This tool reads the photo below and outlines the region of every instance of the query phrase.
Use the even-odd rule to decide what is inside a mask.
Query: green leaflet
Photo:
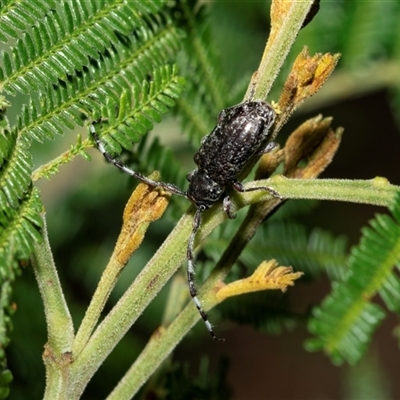
[[[34,25],[38,18],[42,18],[43,14],[46,14],[51,8],[55,8],[56,2],[53,0],[24,0],[17,2],[10,0],[5,0],[0,2],[0,41],[5,42],[10,38],[16,39],[20,36],[20,32],[24,30],[28,26]]]
[[[11,372],[7,369],[4,349],[6,348],[9,342],[8,332],[12,327],[11,316],[15,310],[12,297],[12,284],[16,277],[20,274],[21,262],[26,262],[32,250],[34,242],[41,239],[39,231],[41,226],[41,221],[39,214],[42,210],[42,204],[40,199],[38,190],[35,188],[27,192],[14,208],[2,208],[0,212],[0,398],[6,398],[9,390],[8,386],[12,378]]]
[[[65,82],[61,82],[57,85],[45,85],[45,91],[40,93],[39,104],[33,99],[28,104],[24,106],[18,120],[16,128],[22,135],[27,135],[38,141],[54,138],[54,135],[63,133],[66,127],[71,129],[77,125],[82,125],[82,114],[89,116],[96,110],[100,113],[101,104],[105,104],[110,98],[118,102],[123,90],[131,90],[132,85],[141,85],[146,78],[146,74],[151,73],[154,68],[164,65],[179,48],[179,35],[176,28],[166,25],[155,25],[146,30],[140,39],[134,41],[127,39],[111,47],[88,66],[83,69],[83,73],[72,76]]]
[[[0,263],[3,277],[9,273],[2,268],[9,268],[10,263],[5,263],[9,256],[9,248],[13,249],[17,259],[22,260],[28,259],[32,249],[33,242],[42,239],[38,230],[41,226],[39,214],[42,210],[42,204],[40,198],[38,189],[34,188],[26,193],[16,208],[3,209],[0,215]]]
[[[3,53],[4,66],[0,71],[0,77],[4,90],[10,93],[37,91],[44,85],[57,83],[58,78],[65,81],[77,71],[82,71],[83,67],[90,65],[90,58],[98,59],[98,53],[102,52],[111,45],[119,42],[118,34],[126,35],[135,30],[140,30],[143,26],[143,16],[161,7],[162,2],[127,2],[100,0],[95,1],[79,0],[71,0],[62,2],[62,6],[50,10],[35,21],[32,31],[25,31],[10,50]],[[24,28],[21,22],[19,29]]]
[[[2,144],[5,155],[0,171],[0,209],[3,210],[9,207],[17,208],[19,200],[23,197],[29,186],[31,181],[30,175],[33,166],[32,162],[32,158],[28,150],[28,142],[23,138],[17,137],[16,133],[5,130],[0,134],[4,140]]]
[[[169,111],[175,104],[175,99],[179,97],[183,89],[183,80],[176,76],[176,71],[168,66],[154,70],[153,80],[149,83],[145,80],[142,85],[132,85],[131,90],[124,90],[117,105],[111,98],[108,98],[106,103],[101,110],[101,116],[102,120],[106,121],[106,127],[102,131],[102,138],[111,152],[119,154],[123,148],[129,149],[133,143],[138,142],[143,135],[153,128],[153,123],[161,121],[162,115]],[[116,116],[116,109],[119,111]]]
[[[310,350],[324,349],[334,361],[339,363],[345,360],[352,364],[356,363],[365,352],[373,333],[386,314],[381,307],[373,302],[374,296],[380,295],[388,308],[392,311],[399,312],[400,308],[400,281],[393,268],[399,268],[400,262],[400,195],[397,195],[396,201],[391,208],[392,217],[385,215],[377,215],[370,223],[370,227],[363,228],[360,243],[352,249],[348,262],[348,270],[344,278],[334,283],[332,292],[324,301],[321,306],[315,309],[313,318],[309,321],[309,329],[316,337],[308,341],[307,345]]]

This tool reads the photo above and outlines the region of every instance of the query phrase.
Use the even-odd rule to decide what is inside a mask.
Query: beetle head
[[[189,186],[187,192],[187,197],[194,203],[197,208],[201,208],[206,209],[213,205],[217,201],[218,201],[226,189],[211,179],[206,172],[197,169],[188,174],[187,178],[189,182]]]

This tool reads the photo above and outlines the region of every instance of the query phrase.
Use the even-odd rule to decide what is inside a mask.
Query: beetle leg
[[[238,181],[234,181],[231,186],[237,191],[241,193],[242,193],[259,190],[265,190],[267,191],[274,197],[284,200],[284,198],[276,191],[272,188],[268,186],[262,186],[250,188],[245,188],[242,183]]]
[[[192,231],[189,238],[187,249],[187,279],[189,287],[190,294],[194,303],[206,326],[210,334],[213,339],[221,342],[225,342],[225,339],[217,337],[214,332],[211,324],[208,319],[207,315],[203,309],[203,308],[197,294],[197,289],[195,283],[195,277],[194,254],[194,242],[196,234],[200,226],[201,222],[201,217],[203,209],[198,208],[196,211],[193,222]]]
[[[256,155],[262,155],[268,153],[272,151],[277,147],[277,143],[273,142],[269,142],[263,149],[256,153]]]
[[[236,213],[232,211],[231,206],[232,205],[230,197],[227,194],[223,199],[223,208],[225,212],[230,219],[235,219],[236,217]]]
[[[125,165],[117,158],[115,158],[108,153],[104,145],[101,141],[99,136],[95,128],[95,121],[90,126],[90,133],[94,140],[96,146],[101,153],[102,153],[106,160],[124,172],[134,177],[144,183],[150,186],[155,187],[161,188],[169,192],[185,197],[187,197],[186,193],[173,184],[155,181],[151,179],[146,177],[139,172],[135,171],[131,169]]]

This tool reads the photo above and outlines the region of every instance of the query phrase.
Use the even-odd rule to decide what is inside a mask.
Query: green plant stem
[[[89,380],[104,360],[143,311],[176,270],[186,257],[186,246],[191,227],[192,218],[191,214],[186,214],[180,220],[171,234],[110,313],[98,327],[81,353],[71,366],[68,399],[74,399],[79,398]],[[246,184],[246,188],[262,185],[272,186],[285,198],[297,198],[338,200],[386,206],[390,205],[398,188],[382,178],[377,178],[367,181],[333,180],[314,180],[288,179],[280,176],[276,176],[271,179]],[[200,243],[210,232],[227,217],[220,206],[216,206],[205,213],[202,225],[196,240],[196,244]],[[237,209],[241,208],[245,205],[271,199],[271,195],[264,191],[257,191],[233,196],[233,207]],[[163,349],[164,354],[169,354],[167,347],[167,342],[159,344]],[[180,326],[180,331],[182,335],[190,328]],[[206,308],[212,307],[212,303],[206,301]],[[225,270],[221,270],[220,275],[216,279],[225,274]],[[190,318],[191,324],[197,321]],[[233,252],[230,256],[235,260]],[[206,287],[211,283],[207,282]]]
[[[324,179],[291,179],[278,175],[270,179],[266,180],[262,180],[244,185],[247,187],[262,186],[260,185],[272,186],[284,199],[305,199],[324,200],[343,201],[353,203],[360,203],[388,207],[393,203],[396,192],[400,190],[399,186],[391,185],[387,179],[379,177],[369,180]],[[243,194],[243,199],[247,204],[257,202],[252,192]],[[257,192],[256,196],[259,202],[271,198],[265,191]]]
[[[162,327],[154,333],[150,340],[140,355],[107,398],[107,400],[118,400],[131,399],[152,374],[161,364],[196,323],[201,319],[200,315],[192,302],[188,304],[173,322],[166,328]],[[245,241],[242,240],[243,237],[239,233],[238,240],[231,242],[218,263],[213,273],[199,289],[199,298],[202,303],[205,310],[207,311],[220,303],[210,290],[223,280],[245,245]],[[244,236],[247,236],[247,232],[243,232]]]
[[[176,318],[180,314],[190,298],[188,288],[187,280],[182,273],[178,273],[173,276],[168,289],[168,296],[163,313],[160,332],[162,332],[164,326],[169,326]],[[159,386],[160,379],[162,379],[172,362],[172,356],[170,353],[163,361],[161,366],[151,374],[146,382],[146,388],[143,390],[150,390]],[[148,345],[152,339],[150,338]]]
[[[124,265],[118,263],[116,259],[112,259],[105,269],[87,310],[84,318],[74,340],[72,351],[75,359],[78,356],[86,344],[98,321],[111,292],[115,285],[120,274],[124,267]]]
[[[56,353],[60,355],[71,350],[71,346],[74,338],[74,332],[72,319],[64,297],[53,258],[48,238],[46,222],[44,213],[42,214],[43,224],[43,242],[34,244],[34,250],[31,257],[34,272],[44,305],[47,326],[48,338],[48,346]]]
[[[48,336],[48,341],[45,347],[45,351],[43,356],[46,367],[46,390],[44,399],[49,400],[53,400],[59,398],[59,389],[65,381],[65,371],[64,366],[68,366],[70,354],[74,337],[74,331],[72,319],[63,294],[57,272],[54,262],[48,238],[45,214],[42,213],[43,224],[42,233],[43,240],[39,243],[35,243],[33,252],[31,256],[34,273],[38,284],[44,306]]]
[[[248,100],[252,97],[255,99],[266,99],[279,72],[300,30],[304,20],[314,0],[303,0],[301,1],[293,1],[290,8],[286,14],[283,23],[278,25],[276,35],[271,39],[271,35],[264,52],[257,73],[252,79],[244,99]],[[275,17],[271,16],[271,20]]]
[[[195,307],[190,303],[166,329],[161,328],[155,332],[148,343],[145,348],[137,359],[127,372],[123,378],[114,389],[107,398],[107,400],[120,400],[131,399],[159,366],[178,344],[200,318],[200,316]],[[209,301],[209,306],[212,307],[216,305]]]
[[[155,332],[147,345],[139,356],[118,384],[107,398],[107,400],[117,400],[129,399],[133,397],[141,387],[168,356],[188,332],[201,318],[191,301],[172,323],[166,328],[161,328]],[[226,249],[210,276],[203,285],[199,288],[199,298],[203,305],[205,310],[209,310],[218,304],[217,298],[213,295],[215,286],[224,280],[226,276],[249,241],[253,237],[258,225],[263,221],[264,214],[256,205],[246,217],[242,223],[235,236]],[[272,199],[271,202],[275,203],[277,199]],[[258,203],[258,205],[263,205],[263,203]]]
[[[189,298],[187,279],[181,274],[176,274],[173,278],[170,286],[168,291],[168,295],[163,314],[162,320],[162,324],[166,326],[171,324],[172,322],[182,310],[184,306],[187,302]]]
[[[186,243],[191,230],[192,214],[186,214],[181,219],[167,239],[112,310],[95,331],[87,344],[71,367],[70,376],[72,381],[68,386],[68,399],[78,399],[89,380],[104,360],[151,301],[166,283],[181,264],[186,259]],[[199,243],[216,226],[226,218],[223,213],[214,213],[213,218],[209,218],[210,213],[205,214],[204,223],[195,242]]]
[[[107,400],[118,400],[131,399],[145,382],[147,382],[154,372],[168,356],[182,339],[190,330],[200,318],[198,311],[190,301],[189,303],[172,322],[167,328],[163,326],[156,330],[138,358],[134,362],[127,372],[107,398]],[[212,300],[208,300],[207,305],[211,308],[217,305]],[[204,297],[200,295],[200,300],[204,302]],[[187,294],[187,286],[185,283],[185,290]]]

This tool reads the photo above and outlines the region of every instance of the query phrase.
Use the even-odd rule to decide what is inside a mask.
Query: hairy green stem
[[[325,200],[342,201],[354,203],[360,203],[388,207],[392,204],[396,193],[400,188],[390,184],[386,178],[377,177],[370,180],[323,179],[291,179],[280,176],[274,176],[273,178],[250,183],[245,187],[252,187],[260,185],[267,185],[272,186],[284,199],[304,199]],[[261,191],[255,194],[259,201],[270,198],[269,194]],[[246,201],[257,202],[253,194],[245,193],[242,198]]]
[[[173,278],[170,286],[168,292],[168,297],[165,306],[162,319],[162,325],[170,325],[177,316],[181,311],[188,300],[190,298],[188,290],[187,281],[183,274],[176,274]]]
[[[42,165],[35,170],[32,174],[32,181],[35,182],[44,177],[49,178],[51,175],[56,173],[61,166],[71,161],[75,156],[80,155],[87,159],[88,157],[85,153],[85,149],[93,147],[93,142],[89,139],[85,139],[83,142],[80,135],[78,135],[77,142],[75,145],[71,145],[70,149],[64,152],[60,155],[47,163]]]
[[[104,360],[151,301],[166,283],[181,264],[186,259],[186,243],[191,230],[192,216],[186,213],[180,220],[173,231],[167,239],[109,314],[102,322],[96,330],[85,347],[71,366],[70,374],[72,381],[69,386],[69,395],[71,399],[79,398],[87,383]],[[226,218],[221,212],[209,219],[208,212],[204,219],[204,224],[200,231],[196,242],[201,241],[216,226]]]
[[[47,326],[48,338],[48,345],[54,353],[61,354],[71,350],[72,342],[74,338],[74,330],[71,316],[64,297],[52,254],[48,238],[46,222],[44,213],[42,214],[43,224],[43,241],[39,243],[34,243],[34,250],[31,257],[34,272],[44,305]]]
[[[154,333],[150,340],[142,352],[118,384],[106,399],[109,400],[120,400],[131,399],[152,374],[156,368],[158,368],[165,359],[174,349],[183,338],[201,317],[193,304],[189,303],[173,322],[166,329],[162,327]],[[214,296],[214,302],[210,301],[205,301],[204,296],[199,296],[200,300],[207,304],[206,308],[213,308],[217,303]]]
[[[300,30],[304,20],[314,0],[303,0],[301,1],[293,1],[289,9],[285,14],[285,18],[281,24],[276,24],[274,37],[269,39],[256,74],[253,76],[245,97],[245,101],[252,97],[255,99],[266,99],[278,74]],[[271,20],[273,24],[274,16],[271,14]]]
[[[201,319],[200,315],[192,302],[189,303],[171,324],[167,328],[162,327],[154,333],[149,342],[121,380],[107,398],[107,400],[122,400],[132,398],[153,373],[173,350],[194,325]],[[250,234],[248,231],[250,225],[243,221],[241,228],[220,259],[211,275],[199,289],[199,298],[202,303],[205,310],[207,311],[215,306],[219,303],[212,290],[217,284],[223,280],[247,243]]]
[[[111,292],[115,285],[120,274],[124,267],[124,266],[117,262],[114,258],[107,266],[102,276],[83,319],[75,338],[72,349],[74,358],[78,356],[86,344],[98,321]]]
[[[188,332],[201,318],[191,301],[172,323],[166,328],[160,328],[152,337],[147,345],[106,400],[120,400],[132,398],[140,388],[150,377],[155,369],[158,368]],[[209,278],[205,282],[199,289],[199,298],[203,306],[206,311],[212,308],[218,304],[217,298],[213,295],[214,289],[218,283],[222,282],[251,238],[253,237],[257,227],[262,222],[263,216],[256,204],[250,211],[241,225],[233,239],[225,250]],[[275,205],[279,204],[280,200],[271,198],[269,202]],[[261,206],[266,203],[257,203]]]
[[[43,240],[39,243],[35,243],[33,252],[31,256],[32,265],[44,306],[48,336],[48,341],[45,347],[45,351],[43,356],[46,368],[46,388],[44,399],[51,400],[62,398],[60,389],[66,381],[65,378],[65,365],[68,369],[69,356],[74,338],[74,331],[72,319],[64,297],[52,254],[48,238],[45,214],[42,213],[43,224],[42,233]]]

